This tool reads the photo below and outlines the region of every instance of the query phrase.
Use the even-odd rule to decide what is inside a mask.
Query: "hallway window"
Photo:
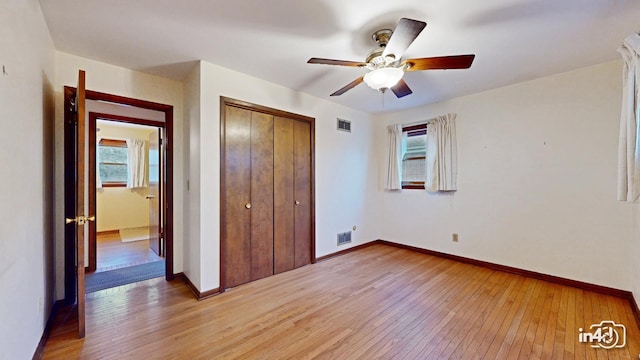
[[[98,168],[100,180],[103,187],[126,187],[128,175],[128,151],[126,141],[122,140],[105,139],[101,139],[98,146]]]

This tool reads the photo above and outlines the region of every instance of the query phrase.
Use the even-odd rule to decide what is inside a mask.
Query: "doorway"
[[[164,132],[164,112],[146,113],[132,107],[125,107],[114,111],[141,115],[148,118],[124,116],[89,111],[89,186],[96,189],[95,196],[90,196],[89,213],[96,215],[96,222],[91,226],[89,234],[86,288],[86,293],[163,276],[165,272],[165,247],[162,224],[163,212],[164,184],[160,180],[164,165],[162,160]],[[87,107],[107,111],[106,105],[87,102]],[[156,117],[157,121],[148,119]]]
[[[165,260],[163,273],[166,280],[173,280],[173,163],[173,106],[87,90],[85,99],[107,106],[132,107],[147,111],[159,112],[161,119],[143,120],[143,125],[151,126],[157,128],[162,135],[163,141],[162,149],[157,152],[162,164],[157,181],[161,184],[158,194],[159,227],[161,228],[161,243],[158,248]],[[65,204],[65,213],[74,214],[72,203],[74,203],[74,170],[75,164],[73,155],[75,151],[73,138],[74,128],[74,105],[76,89],[71,87],[65,87],[64,95],[65,113],[65,203],[69,205],[69,212]],[[65,234],[65,298],[67,303],[73,303],[77,293],[75,263],[75,240],[73,230],[69,227]],[[102,116],[112,121],[123,123],[137,123],[125,116],[113,115],[106,111],[100,110]],[[88,204],[95,203],[96,192],[94,187],[89,187]],[[89,235],[96,234],[96,222],[89,222]],[[89,177],[97,175],[94,171],[87,171]],[[95,131],[87,131],[89,136],[95,136]],[[87,152],[97,148],[89,146]],[[89,256],[88,251],[84,259]],[[91,242],[87,241],[89,247]],[[88,258],[85,264],[89,263]]]

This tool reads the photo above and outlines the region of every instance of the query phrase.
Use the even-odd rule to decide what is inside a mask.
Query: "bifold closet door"
[[[273,116],[257,112],[251,112],[251,194],[250,198],[251,228],[251,281],[273,275],[273,232],[274,192],[273,188],[274,180],[274,168],[273,135],[274,125]]]
[[[274,122],[274,195],[275,208],[274,215],[274,273],[279,273],[309,264],[311,260],[310,246],[311,238],[311,144],[310,123],[279,117],[275,117]]]
[[[311,166],[311,126],[309,123],[300,121],[293,121],[294,159],[294,249],[294,267],[297,268],[311,263],[311,239],[312,227],[311,214],[312,210],[311,193],[311,181],[312,177]]]
[[[225,185],[224,194],[225,220],[223,237],[225,252],[223,260],[225,287],[232,287],[265,277],[273,274],[273,117],[271,116],[231,106],[225,106]]]
[[[275,116],[274,123],[274,217],[274,274],[294,269],[295,265],[294,254],[295,249],[294,216],[294,208],[295,204],[294,193],[294,120]]]
[[[251,168],[251,155],[249,147],[251,139],[251,112],[240,108],[225,106],[225,185],[224,194],[225,220],[223,237],[225,252],[222,265],[224,269],[225,286],[232,287],[251,281],[251,212],[244,206],[250,202]]]

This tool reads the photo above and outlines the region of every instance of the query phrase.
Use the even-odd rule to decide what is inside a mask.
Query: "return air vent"
[[[339,130],[347,132],[351,132],[351,123],[350,121],[338,118],[337,121],[337,130]]]
[[[339,233],[337,236],[337,243],[338,247],[340,245],[346,244],[351,242],[351,231],[347,231],[349,232]]]

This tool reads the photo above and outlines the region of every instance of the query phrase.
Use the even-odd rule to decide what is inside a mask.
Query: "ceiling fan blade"
[[[398,83],[392,87],[391,88],[392,92],[395,94],[397,98],[401,98],[408,95],[412,94],[412,91],[403,79],[400,79]]]
[[[427,24],[421,21],[405,18],[401,18],[398,22],[383,52],[382,56],[385,57],[392,54],[398,61],[407,49],[420,33],[425,28]]]
[[[343,94],[349,90],[360,84],[364,81],[364,76],[361,76],[355,80],[338,90],[331,94],[330,96],[338,96]]]
[[[349,61],[330,59],[318,58],[312,58],[307,61],[307,63],[312,64],[338,65],[340,66],[363,67],[367,65],[367,64],[363,62]]]
[[[405,60],[402,64],[407,66],[405,71],[432,70],[443,69],[466,69],[470,67],[474,61],[475,55],[473,54],[469,54],[467,55],[445,56],[441,57],[419,58]]]

